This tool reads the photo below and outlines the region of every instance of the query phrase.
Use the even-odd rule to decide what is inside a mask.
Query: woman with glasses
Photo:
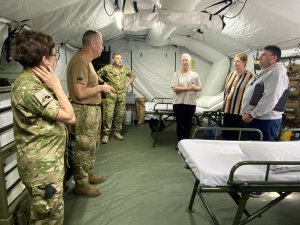
[[[66,144],[66,128],[64,123],[75,124],[75,117],[73,109],[61,86],[59,79],[54,71],[57,57],[54,40],[50,36],[32,31],[26,31],[21,33],[16,37],[14,59],[24,67],[23,70],[14,83],[12,90],[12,107],[14,119],[14,132],[17,149],[18,170],[22,181],[30,193],[32,198],[31,207],[31,219],[30,224],[63,224],[63,214],[64,210],[63,193],[64,163],[64,155]]]

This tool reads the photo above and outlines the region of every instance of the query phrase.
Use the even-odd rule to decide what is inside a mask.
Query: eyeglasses
[[[49,56],[54,56],[56,61],[58,61],[60,57],[60,53],[59,52],[55,52],[57,53],[51,55]]]

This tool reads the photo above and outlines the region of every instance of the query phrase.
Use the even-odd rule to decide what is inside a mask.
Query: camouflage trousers
[[[94,167],[96,156],[96,150],[99,143],[100,138],[101,120],[101,106],[88,106],[73,104],[73,106],[76,118],[75,129],[75,139],[76,145],[74,149],[74,153],[73,157],[74,163],[74,169],[73,173],[75,182],[77,184],[87,184],[88,182],[88,175],[94,172]]]
[[[118,94],[120,95],[115,94],[111,95],[106,95],[106,105],[104,114],[103,119],[103,135],[109,135],[112,127],[112,122],[114,125],[113,129],[117,132],[121,132],[125,109],[125,103],[126,93],[123,94]]]
[[[51,184],[56,190],[53,196],[49,199],[44,198],[44,191],[40,189],[42,186],[31,184],[25,184],[27,188],[31,194],[31,206],[30,225],[63,225],[64,213],[63,187],[63,179]]]

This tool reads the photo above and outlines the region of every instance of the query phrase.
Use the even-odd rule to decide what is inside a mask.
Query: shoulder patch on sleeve
[[[83,81],[83,78],[81,77],[77,77],[77,81]]]
[[[42,103],[40,104],[44,106],[46,105],[53,100],[53,98],[45,88],[41,90],[34,94],[35,98],[39,101],[38,102]]]

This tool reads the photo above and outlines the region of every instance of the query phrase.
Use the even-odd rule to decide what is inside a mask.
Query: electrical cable
[[[113,15],[116,9],[116,6],[114,9],[111,14],[109,14],[106,8],[106,2],[105,4],[106,0],[102,1],[104,2],[104,7],[106,14],[110,17]]]

